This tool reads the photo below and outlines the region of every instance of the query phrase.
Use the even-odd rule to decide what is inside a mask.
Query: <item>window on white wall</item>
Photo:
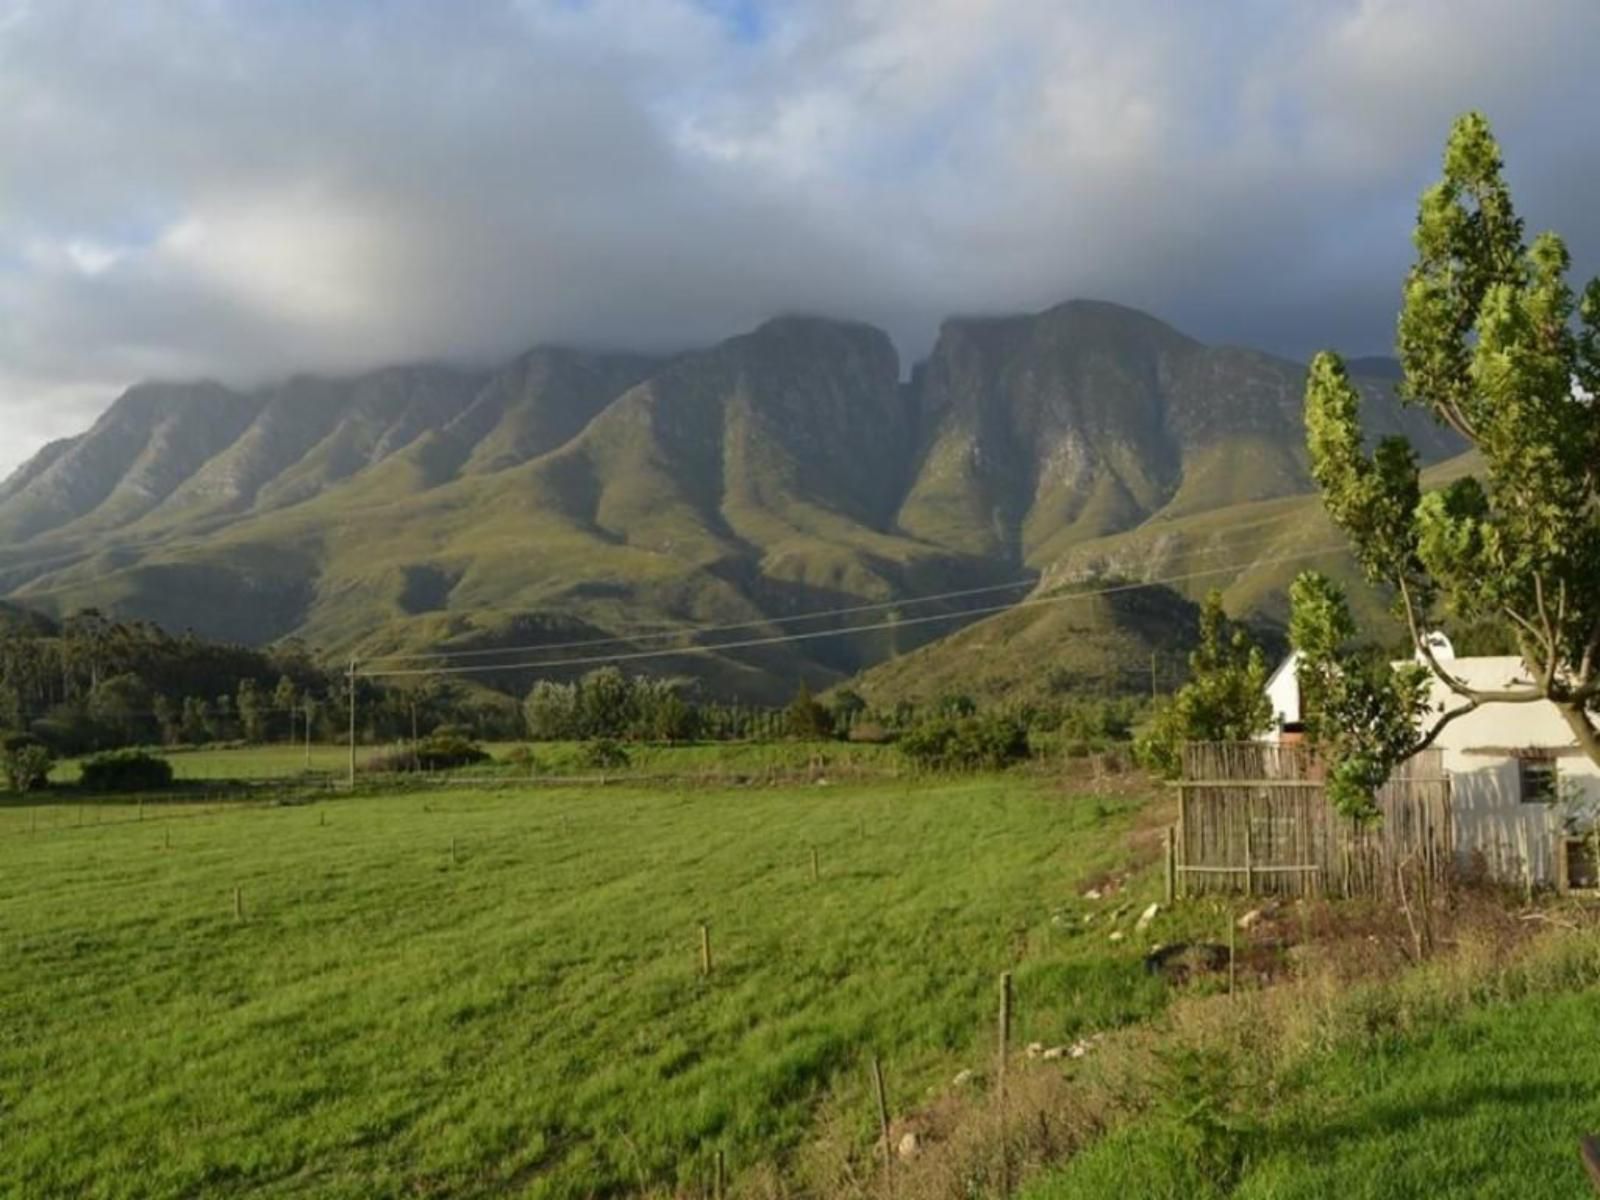
[[[1558,787],[1556,760],[1550,755],[1525,754],[1517,756],[1520,799],[1522,803],[1552,803],[1557,799]]]

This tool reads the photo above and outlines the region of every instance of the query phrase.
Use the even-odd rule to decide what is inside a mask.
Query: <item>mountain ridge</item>
[[[345,654],[488,644],[520,625],[572,621],[618,636],[712,624],[771,621],[818,609],[894,600],[1051,572],[1077,548],[1148,526],[1304,493],[1310,488],[1299,409],[1305,366],[1248,348],[1206,345],[1139,311],[1099,301],[1069,301],[1037,314],[947,319],[932,352],[906,378],[889,335],[863,322],[784,316],[713,345],[662,356],[538,346],[491,370],[411,363],[346,377],[298,376],[244,393],[213,384],[136,385],[82,434],[48,446],[0,485],[0,595],[58,614],[86,605],[255,643],[294,634]],[[880,630],[708,657],[704,677],[787,687],[798,677],[825,687],[927,636],[884,637]],[[1459,449],[1419,411],[1400,409],[1376,366],[1360,379],[1375,430],[1407,432],[1430,463]]]

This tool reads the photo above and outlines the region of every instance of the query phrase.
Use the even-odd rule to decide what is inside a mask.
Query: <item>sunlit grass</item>
[[[1052,916],[1079,911],[1083,877],[1122,861],[1133,803],[1067,795],[1025,779],[1001,778],[909,788],[899,783],[707,791],[612,787],[406,793],[116,824],[62,825],[0,839],[0,1107],[4,1123],[0,1194],[27,1196],[578,1196],[691,1183],[722,1148],[735,1174],[783,1160],[807,1139],[818,1103],[860,1089],[866,1055],[884,1055],[896,1107],[911,1107],[960,1066],[984,1066],[997,971],[1016,969],[1019,1043],[1134,1019],[1163,1003],[1133,948]],[[698,975],[699,922],[712,928],[714,975]],[[860,1142],[870,1140],[871,1110],[861,1103]]]

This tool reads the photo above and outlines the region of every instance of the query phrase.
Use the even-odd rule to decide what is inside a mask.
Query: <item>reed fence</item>
[[[1177,896],[1227,892],[1255,895],[1395,897],[1400,889],[1441,887],[1448,882],[1453,864],[1449,782],[1438,750],[1424,751],[1401,766],[1377,794],[1378,818],[1360,823],[1338,813],[1326,797],[1324,761],[1308,746],[1255,743],[1195,743],[1185,747],[1179,790],[1179,819],[1172,838],[1170,873]]]

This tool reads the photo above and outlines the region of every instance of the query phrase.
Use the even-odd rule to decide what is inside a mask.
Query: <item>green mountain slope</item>
[[[1299,410],[1303,367],[1249,350],[1203,346],[1140,312],[1078,301],[1033,316],[947,322],[933,353],[906,384],[889,338],[869,325],[816,318],[783,318],[711,347],[664,358],[540,348],[487,373],[420,364],[340,379],[300,377],[246,394],[208,384],[132,388],[85,434],[50,447],[0,487],[0,592],[56,614],[87,606],[256,643],[292,634],[343,654],[545,644],[527,630],[578,629],[637,648],[690,646],[706,626],[737,625],[741,641],[820,627],[785,623],[807,613],[904,599],[1039,575],[1049,587],[1087,572],[1145,578],[1228,547],[1229,523],[1294,513],[1308,487]],[[914,625],[676,658],[651,664],[701,675],[714,688],[778,697],[802,677],[825,686],[930,638],[944,626]],[[1363,376],[1377,429],[1405,429],[1431,461],[1452,452],[1448,437],[1393,401],[1381,362]],[[1243,606],[1271,610],[1270,575],[1242,575],[1230,585]],[[1283,531],[1235,547],[1265,562],[1295,539]]]

